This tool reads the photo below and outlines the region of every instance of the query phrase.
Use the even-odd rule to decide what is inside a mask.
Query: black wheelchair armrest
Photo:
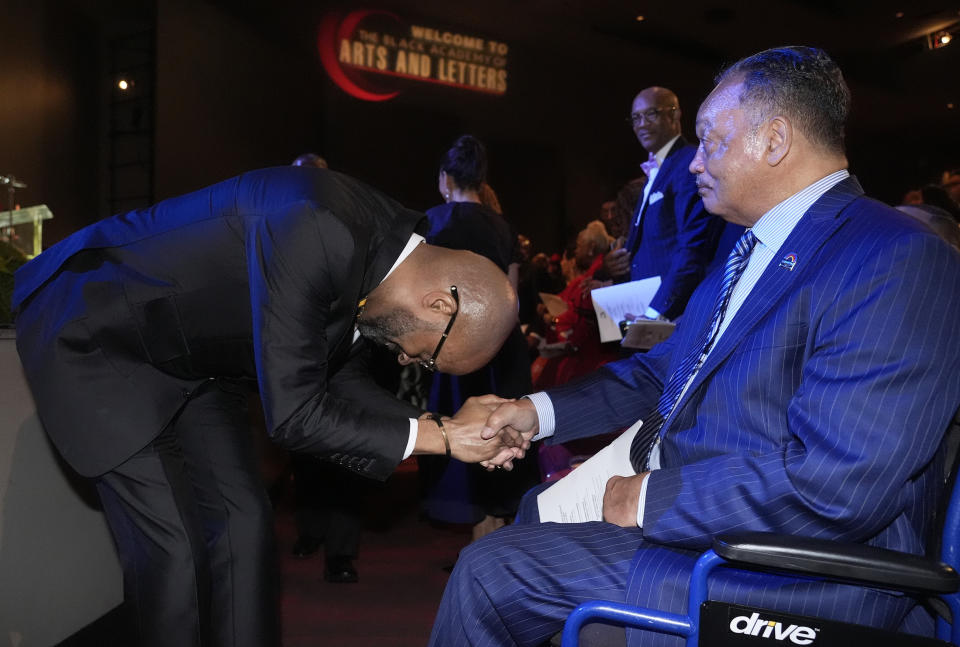
[[[950,566],[938,561],[915,555],[857,544],[847,544],[827,540],[759,532],[731,535],[720,535],[713,540],[713,551],[734,565],[748,565],[791,573],[852,581],[874,587],[928,594],[951,593],[960,589],[960,575]]]

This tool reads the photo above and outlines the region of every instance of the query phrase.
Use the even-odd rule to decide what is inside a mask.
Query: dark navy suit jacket
[[[694,175],[688,169],[697,148],[687,143],[681,135],[670,149],[651,186],[646,205],[638,204],[625,246],[631,253],[631,281],[659,275],[662,281],[660,288],[649,305],[672,320],[682,313],[693,291],[703,278],[717,248],[724,221],[706,212],[698,194]]]
[[[197,385],[214,376],[257,381],[270,435],[288,449],[314,453],[367,476],[386,478],[400,460],[409,436],[409,417],[418,413],[376,386],[361,366],[369,358],[352,343],[356,306],[382,280],[415,230],[425,233],[426,217],[407,209],[357,181],[329,171],[298,166],[253,171],[199,191],[93,224],[49,249],[17,271],[13,304],[17,314],[17,344],[43,425],[65,459],[80,473],[90,477],[110,470],[150,442],[168,424]]]
[[[808,210],[780,249],[778,257],[795,254],[795,267],[772,261],[717,343],[666,424],[661,467],[649,475],[641,543],[627,581],[627,600],[683,613],[687,579],[696,555],[720,532],[769,531],[862,543],[912,553],[924,553],[930,535],[932,514],[942,494],[942,435],[960,402],[960,256],[930,231],[885,205],[864,197],[855,179],[849,178],[831,189]],[[557,419],[555,443],[627,426],[651,412],[669,375],[709,321],[721,278],[715,272],[696,290],[672,338],[648,352],[607,366],[584,380],[550,391]],[[883,619],[884,609],[836,587],[757,574],[740,583],[718,586],[720,595],[775,608],[797,608],[807,601],[853,621]]]

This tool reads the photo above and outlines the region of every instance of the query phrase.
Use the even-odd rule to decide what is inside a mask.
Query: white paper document
[[[540,520],[546,522],[576,523],[602,520],[602,503],[607,481],[612,476],[631,476],[636,474],[630,462],[629,455],[631,443],[642,423],[638,421],[605,447],[551,486],[537,497]]]
[[[549,314],[553,317],[557,317],[562,314],[568,309],[568,305],[562,298],[555,294],[540,292],[539,297],[546,307]]]
[[[628,313],[637,316],[642,315],[659,288],[661,283],[660,276],[649,278],[592,290],[591,295],[598,322],[599,329],[602,342],[617,341],[623,338],[618,323],[625,319]]]

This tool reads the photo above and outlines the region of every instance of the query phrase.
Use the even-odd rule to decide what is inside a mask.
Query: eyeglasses
[[[676,105],[668,108],[654,108],[641,112],[632,113],[629,117],[626,118],[626,121],[634,126],[641,126],[644,122],[651,124],[656,123],[662,114],[666,112],[671,113],[677,109]]]
[[[450,319],[431,357],[426,360],[419,360],[418,362],[421,367],[431,372],[436,371],[436,359],[444,343],[450,332],[459,311],[460,300],[457,287],[453,285],[450,290],[455,302],[457,309],[451,314]]]

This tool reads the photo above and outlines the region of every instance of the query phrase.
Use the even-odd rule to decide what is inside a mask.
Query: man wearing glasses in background
[[[604,274],[596,278],[611,278],[619,282],[661,276],[661,285],[642,317],[648,319],[674,319],[682,313],[690,296],[705,275],[705,270],[713,259],[724,227],[722,220],[707,213],[698,194],[695,179],[688,169],[696,149],[681,136],[681,113],[676,95],[666,88],[654,86],[644,89],[635,97],[628,121],[640,143],[649,155],[642,165],[647,181],[642,195],[634,212],[625,244],[607,254],[604,260]],[[734,241],[742,231],[738,226],[738,231],[731,234]]]
[[[517,298],[506,275],[485,257],[424,244],[427,219],[355,180],[318,168],[283,167],[250,172],[187,195],[93,224],[52,247],[17,271],[13,305],[17,314],[18,350],[45,429],[66,461],[80,474],[94,480],[122,559],[130,633],[117,641],[126,645],[209,645],[263,647],[279,644],[277,588],[271,507],[261,479],[246,402],[249,388],[259,389],[267,431],[285,449],[313,454],[364,476],[383,480],[410,454],[447,454],[467,462],[487,460],[524,442],[516,435],[487,442],[463,433],[466,418],[488,414],[480,402],[467,402],[468,415],[446,420],[422,412],[375,385],[368,363],[371,341],[389,346],[401,361],[455,374],[470,372],[489,362],[517,321]]]

